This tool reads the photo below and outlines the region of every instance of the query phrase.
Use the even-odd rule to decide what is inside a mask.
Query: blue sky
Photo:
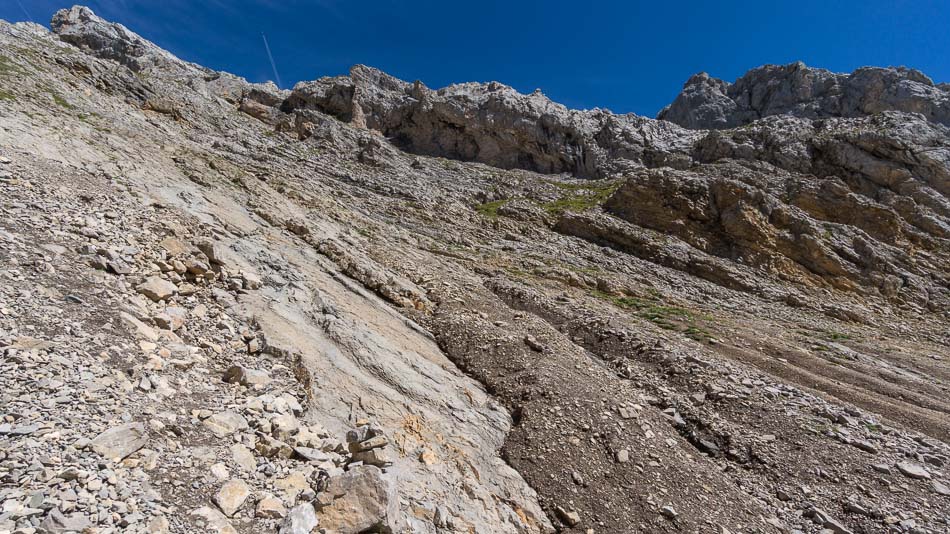
[[[940,83],[950,80],[950,1],[867,0],[850,2],[805,0],[784,2],[684,1],[680,2],[463,0],[90,0],[85,4],[105,18],[122,23],[184,59],[260,81],[273,78],[260,33],[266,33],[285,88],[300,80],[345,73],[351,64],[365,63],[407,80],[419,79],[434,89],[454,82],[499,80],[527,93],[538,87],[552,99],[577,108],[599,107],[651,116],[673,99],[689,76],[701,70],[730,81],[756,65],[797,61],[837,71],[849,71],[863,65],[904,65],[920,69]],[[55,10],[72,4],[53,0],[0,0],[0,19],[26,20],[26,14],[45,26]]]

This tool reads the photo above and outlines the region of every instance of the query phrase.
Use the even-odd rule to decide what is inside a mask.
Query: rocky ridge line
[[[692,129],[727,129],[748,124],[765,117],[783,115],[812,119],[864,117],[885,111],[897,111],[921,114],[926,120],[950,126],[950,84],[936,84],[922,72],[904,67],[863,67],[849,74],[835,73],[796,62],[786,65],[767,65],[750,70],[732,84],[713,77],[704,72],[692,76],[685,84],[682,91],[671,104],[659,112],[656,117]]]

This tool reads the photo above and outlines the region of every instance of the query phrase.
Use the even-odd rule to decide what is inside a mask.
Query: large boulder
[[[368,531],[386,533],[400,532],[398,525],[399,510],[398,499],[394,486],[388,481],[379,468],[372,466],[359,466],[329,480],[326,489],[320,493],[314,503],[321,527],[342,534],[354,534]]]

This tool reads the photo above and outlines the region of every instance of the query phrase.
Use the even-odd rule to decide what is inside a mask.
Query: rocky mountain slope
[[[0,22],[0,515],[0,532],[284,532],[451,532],[950,533],[950,146],[945,88],[910,70],[865,68],[849,76],[793,66],[760,68],[732,85],[697,75],[659,119],[568,109],[537,93],[525,96],[499,83],[467,83],[434,90],[364,67],[283,90],[184,62],[123,27],[77,7],[56,13],[50,27]]]

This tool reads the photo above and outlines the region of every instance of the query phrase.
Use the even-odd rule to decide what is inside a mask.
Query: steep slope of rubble
[[[950,529],[950,136],[942,121],[895,106],[844,113],[820,94],[804,95],[794,109],[831,109],[828,115],[771,116],[731,130],[694,130],[642,117],[566,109],[539,94],[522,95],[501,84],[462,84],[434,91],[363,66],[284,91],[184,62],[121,26],[78,7],[55,14],[52,33],[31,23],[0,25],[0,532],[284,532],[489,532],[942,533]],[[906,80],[926,85],[919,75],[882,76],[880,95],[898,94]],[[705,100],[681,100],[670,109],[704,118]],[[941,108],[938,92],[921,97]]]

